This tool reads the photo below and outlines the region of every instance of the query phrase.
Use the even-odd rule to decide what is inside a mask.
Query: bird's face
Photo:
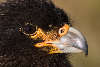
[[[30,29],[27,27],[26,28],[26,30],[30,31],[32,32],[30,33],[28,32],[27,34],[27,31],[25,31],[25,29],[21,28],[20,29],[21,33],[22,32],[27,36],[29,36],[29,38],[33,39],[34,42],[36,40],[41,42],[34,43],[36,44],[32,46],[39,48],[40,48],[44,51],[46,51],[50,54],[59,53],[74,53],[85,52],[86,56],[88,53],[88,46],[86,40],[82,34],[81,32],[76,29],[65,23],[66,24],[64,24],[61,26],[60,27],[54,26],[51,24],[47,27],[53,28],[49,31],[46,31],[40,27],[36,25],[35,26],[31,24],[27,24],[25,25],[28,26],[30,25]]]

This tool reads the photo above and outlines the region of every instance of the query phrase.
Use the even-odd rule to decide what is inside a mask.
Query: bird
[[[84,52],[85,55],[88,55],[88,47],[86,39],[82,33],[80,31],[73,27],[72,22],[71,24],[70,19],[69,17],[62,8],[57,7],[51,0],[6,0],[0,3],[0,67],[72,67],[72,65],[68,57],[69,57],[71,53],[77,53]]]

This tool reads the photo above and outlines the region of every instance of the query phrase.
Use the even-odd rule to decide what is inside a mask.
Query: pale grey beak
[[[87,42],[85,38],[82,34],[81,32],[76,29],[72,27],[70,27],[68,33],[61,37],[59,41],[53,42],[52,43],[56,45],[63,53],[74,53],[85,52],[86,55],[88,55],[88,47]]]

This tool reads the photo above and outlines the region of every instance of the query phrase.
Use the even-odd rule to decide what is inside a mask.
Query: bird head
[[[69,18],[65,12],[61,9],[56,7],[51,1],[47,0],[38,0],[40,1],[34,0],[24,0],[26,1],[12,0],[14,1],[10,0],[12,1],[8,1],[7,5],[6,2],[1,4],[2,10],[0,14],[0,20],[3,20],[0,22],[2,26],[0,26],[1,28],[4,33],[2,32],[1,31],[2,35],[1,37],[5,39],[2,40],[6,40],[8,45],[9,44],[15,46],[21,46],[22,44],[25,45],[29,46],[28,43],[32,43],[34,44],[30,47],[35,47],[39,49],[42,49],[42,51],[46,51],[49,53],[47,54],[62,53],[74,53],[85,52],[85,54],[88,54],[88,48],[86,40],[81,32],[73,27],[72,26],[70,22],[69,23]],[[24,44],[24,41],[28,41],[26,42]],[[3,28],[4,26],[4,29],[2,29]],[[13,38],[12,36],[13,33]],[[5,8],[6,6],[6,10]],[[5,22],[7,23],[4,23]],[[30,41],[31,40],[33,41]]]
[[[47,51],[48,53],[48,54],[63,53],[77,53],[84,52],[87,56],[88,54],[88,46],[85,38],[81,32],[70,25],[66,23],[62,24],[59,26],[55,26],[52,24],[48,25],[47,27],[48,27],[47,29],[51,28],[50,29],[52,30],[45,30],[38,26],[37,25],[35,26],[31,24],[27,23],[26,26],[27,27],[23,29],[22,27],[20,30],[22,32],[27,36],[29,36],[29,39],[30,37],[33,41],[37,40],[35,41],[41,41],[34,44],[32,45],[35,47],[42,49],[43,51]],[[34,33],[30,33],[27,31],[34,31]]]
[[[6,0],[1,3],[0,4],[0,67],[27,67],[25,66],[30,67],[71,67],[70,62],[67,60],[66,55],[70,53],[77,53],[84,52],[87,56],[88,52],[88,46],[85,38],[81,32],[75,28],[74,28],[70,22],[69,17],[63,10],[63,9],[57,7],[50,1],[52,0]]]

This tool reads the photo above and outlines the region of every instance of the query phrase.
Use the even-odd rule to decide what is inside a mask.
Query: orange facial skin
[[[62,53],[62,51],[60,51],[60,49],[56,47],[56,45],[51,43],[47,43],[49,42],[58,41],[60,38],[61,37],[65,35],[65,33],[66,35],[69,29],[69,25],[65,24],[64,23],[64,27],[63,25],[62,27],[58,29],[54,29],[48,32],[44,32],[41,28],[37,28],[36,32],[30,35],[25,33],[24,34],[28,35],[31,39],[35,40],[39,39],[39,38],[43,40],[43,42],[38,43],[34,45],[34,46],[38,48],[47,47],[51,47],[51,49],[49,49],[49,54],[58,53]]]

